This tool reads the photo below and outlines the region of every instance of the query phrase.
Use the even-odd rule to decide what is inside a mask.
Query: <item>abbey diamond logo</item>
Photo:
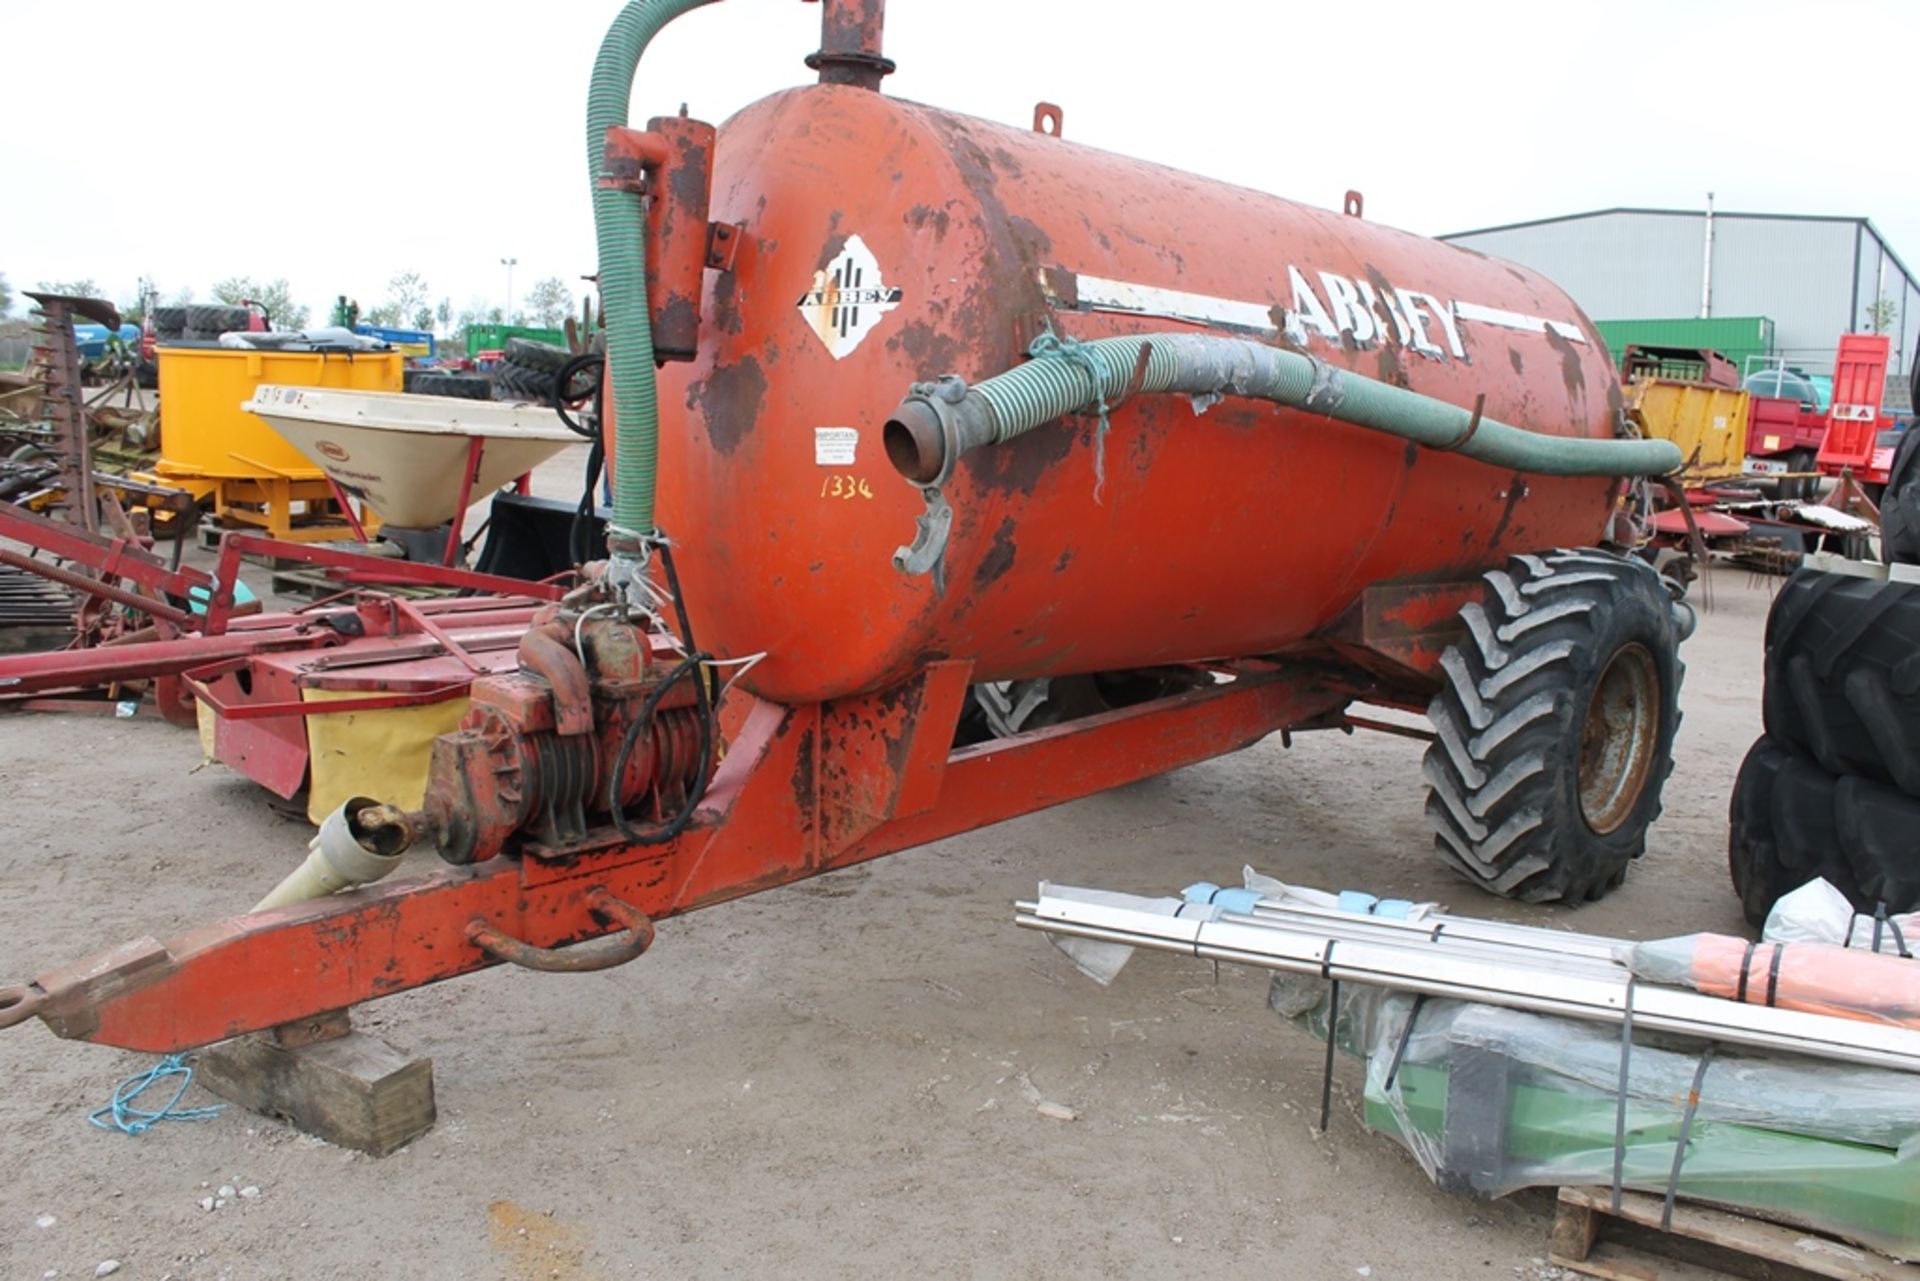
[[[902,289],[885,285],[878,262],[858,234],[848,238],[839,256],[824,269],[815,272],[813,287],[801,296],[797,305],[806,321],[836,360],[852,352],[885,315],[902,301]]]

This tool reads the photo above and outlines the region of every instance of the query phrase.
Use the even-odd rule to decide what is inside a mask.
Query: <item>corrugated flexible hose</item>
[[[1634,476],[1667,474],[1682,465],[1681,451],[1669,441],[1553,436],[1516,427],[1439,399],[1333,367],[1308,355],[1247,340],[1196,334],[1151,334],[1074,343],[1044,338],[1030,362],[967,387],[948,379],[910,397],[886,427],[888,451],[898,469],[919,484],[936,483],[950,472],[956,454],[980,445],[1003,442],[1068,413],[1105,407],[1129,394],[1172,392],[1196,397],[1196,410],[1226,395],[1253,397],[1401,437],[1426,447],[1453,451],[1503,469],[1553,476]]]
[[[638,60],[654,36],[674,18],[715,0],[630,0],[610,26],[595,60],[588,97],[586,138],[599,264],[599,284],[608,345],[608,363],[616,417],[613,436],[614,506],[609,538],[630,548],[653,533],[658,414],[654,358],[645,272],[645,218],[641,200],[635,193],[600,187],[606,130],[628,124],[631,91]]]

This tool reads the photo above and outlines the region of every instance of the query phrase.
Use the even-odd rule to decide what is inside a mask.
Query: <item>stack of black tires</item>
[[[249,308],[215,304],[211,305],[168,306],[155,307],[153,314],[155,336],[159,342],[216,342],[224,333],[247,330],[252,320]]]
[[[492,369],[492,395],[497,400],[526,401],[547,405],[553,402],[558,377],[573,358],[573,354],[564,348],[528,339],[513,338],[508,340],[499,363]]]
[[[1766,734],[1751,748],[1739,772],[1731,804],[1730,870],[1747,918],[1760,925],[1777,898],[1818,876],[1830,881],[1862,911],[1906,912],[1920,908],[1920,583],[1888,581],[1875,576],[1801,569],[1788,581],[1770,612],[1767,626],[1763,711]]]
[[[403,392],[413,394],[479,400],[492,400],[492,381],[485,375],[422,369],[406,369],[403,373]]]

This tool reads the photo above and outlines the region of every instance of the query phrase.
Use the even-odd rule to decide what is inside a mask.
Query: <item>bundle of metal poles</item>
[[[1295,904],[1242,891],[1189,896],[1225,900],[1199,903],[1042,884],[1037,900],[1017,902],[1017,924],[1058,935],[1183,954],[1223,962],[1616,1025],[1695,1037],[1721,1043],[1920,1072],[1920,1032],[1885,1025],[1750,1004],[1636,980],[1614,956],[1623,940],[1446,915],[1393,919]]]

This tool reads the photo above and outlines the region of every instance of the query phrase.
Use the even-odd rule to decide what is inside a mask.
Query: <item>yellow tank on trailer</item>
[[[293,475],[319,480],[323,473],[260,418],[240,408],[262,383],[392,392],[402,391],[404,356],[398,352],[285,352],[228,348],[158,347],[162,461],[157,468],[161,473],[212,478]]]
[[[203,501],[211,499],[220,526],[254,528],[277,538],[303,540],[343,537],[351,530],[324,473],[264,421],[241,407],[262,383],[367,391],[402,391],[404,356],[399,352],[309,352],[162,345],[157,351],[161,413],[160,461],[138,478],[187,490]]]

